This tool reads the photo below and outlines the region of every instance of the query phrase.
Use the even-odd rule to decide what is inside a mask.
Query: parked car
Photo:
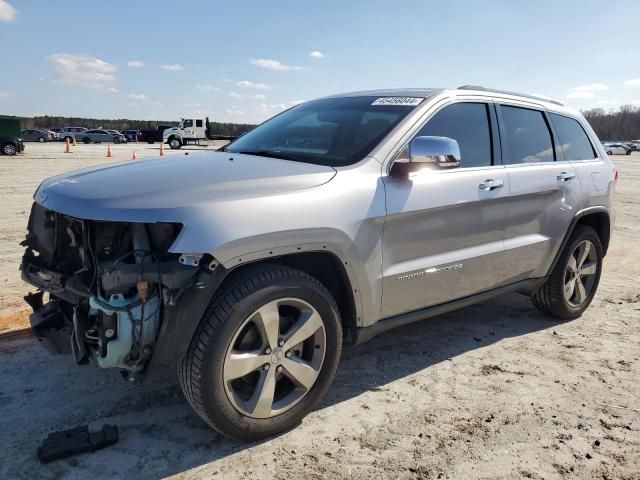
[[[0,136],[0,154],[5,155],[15,155],[24,151],[25,149],[24,144],[21,138],[12,136]]]
[[[86,144],[93,143],[99,143],[112,142],[117,144],[120,143],[126,143],[126,138],[120,133],[116,131],[110,131],[99,129],[95,129],[82,132],[76,134],[77,141],[81,141]]]
[[[128,142],[133,142],[140,141],[141,139],[141,132],[142,131],[138,130],[128,129],[130,130],[125,130],[122,132],[125,136],[126,137]]]
[[[80,134],[84,132],[88,131],[88,129],[84,127],[65,127],[61,129],[60,136],[61,141],[68,141],[66,140],[73,141]]]
[[[25,141],[39,142],[42,143],[53,140],[53,135],[47,131],[43,130],[35,129],[26,129],[21,131],[21,138]]]
[[[57,141],[60,139],[59,132],[60,131],[48,130],[47,130],[51,135],[53,139],[53,141]]]
[[[610,155],[631,155],[631,149],[624,145],[619,143],[605,143],[603,145],[607,154]]]
[[[384,90],[337,95],[297,105],[265,122],[228,145],[224,150],[192,155],[177,163],[174,157],[131,162],[58,175],[41,183],[34,196],[21,268],[24,279],[40,291],[25,298],[34,311],[30,318],[35,336],[57,352],[72,352],[77,363],[95,362],[102,368],[118,368],[133,382],[157,366],[177,363],[179,380],[189,404],[208,425],[229,436],[251,441],[292,428],[320,402],[334,378],[343,345],[357,345],[386,330],[514,291],[532,297],[533,305],[552,320],[579,318],[596,294],[613,226],[613,198],[617,172],[583,115],[551,100],[476,87],[453,89]],[[43,306],[43,291],[51,294]]]
[[[174,127],[170,125],[160,125],[153,129],[145,129],[141,130],[140,136],[142,141],[147,143],[152,144],[156,142],[163,142],[163,135],[164,131]]]

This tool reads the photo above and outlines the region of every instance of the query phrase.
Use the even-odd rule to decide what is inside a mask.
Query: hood
[[[47,179],[40,186],[34,197],[35,201],[47,208],[71,216],[86,219],[114,221],[157,222],[174,209],[239,198],[265,196],[318,186],[331,180],[337,171],[330,167],[278,159],[220,152],[204,152],[185,155],[175,155],[108,165],[71,172]]]

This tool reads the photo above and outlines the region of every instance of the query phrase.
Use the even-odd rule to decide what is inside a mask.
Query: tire
[[[179,362],[178,375],[184,393],[190,405],[203,420],[216,430],[226,436],[251,442],[295,427],[321,400],[334,378],[342,349],[342,330],[337,306],[333,298],[322,284],[304,272],[280,265],[261,265],[252,267],[231,276],[219,293],[214,296],[203,316],[184,358]],[[247,376],[231,381],[226,380],[231,356],[247,338],[251,332],[253,327],[253,340],[249,347],[262,356],[252,363],[254,368]],[[299,364],[305,354],[318,355],[321,351],[322,358],[311,382],[307,388],[296,390],[288,371],[289,366]],[[264,349],[264,330],[258,329],[250,320],[263,317],[258,313],[261,308],[267,308],[275,303],[278,316],[276,337],[282,339],[273,350]],[[256,397],[261,380],[267,384],[270,373],[275,376],[272,400],[267,402],[266,414],[260,415],[258,401],[252,413],[244,410],[240,405],[251,405],[251,399]],[[322,325],[303,342],[292,348],[288,341],[295,342],[292,325],[299,325],[301,318],[315,318],[314,327],[319,320]],[[282,311],[291,302],[310,307],[319,316],[301,316],[296,320],[290,313],[283,317]],[[237,400],[234,382],[239,382],[241,389],[249,389],[247,401]],[[290,393],[280,389],[294,387]],[[313,357],[307,367],[318,359]],[[255,386],[249,384],[255,378]],[[311,326],[306,332],[315,330]],[[286,328],[282,333],[283,321]],[[279,401],[274,400],[280,394]]]
[[[583,225],[577,225],[558,260],[551,274],[540,288],[533,294],[532,299],[534,306],[544,314],[560,319],[568,320],[581,316],[591,302],[597,290],[602,270],[603,252],[602,244],[598,235],[593,228]],[[577,250],[586,242],[590,245],[586,259],[580,262],[581,252]],[[576,265],[579,273],[577,281],[575,271]],[[569,286],[570,282],[574,282],[573,289]],[[582,283],[582,288],[579,288],[578,282]]]
[[[606,151],[607,155],[612,155],[613,154],[612,151]]]
[[[182,141],[178,138],[175,137],[171,137],[168,141],[168,143],[171,149],[180,149],[182,145]]]
[[[630,149],[626,151],[626,155],[631,155],[632,151]]]
[[[2,145],[1,149],[1,153],[5,155],[16,155],[17,153],[17,146],[12,143],[7,143]]]
[[[83,139],[83,143],[88,144],[90,144],[91,143],[91,139],[88,137],[84,137]]]
[[[120,144],[121,142],[120,138],[118,137],[113,137],[113,139],[112,140],[114,144]]]
[[[46,141],[44,137],[39,137],[38,140],[39,143],[44,143]]]
[[[145,141],[149,144],[154,144],[155,142],[155,140],[151,138],[150,138]]]

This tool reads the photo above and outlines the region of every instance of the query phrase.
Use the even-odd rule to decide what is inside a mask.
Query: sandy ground
[[[459,479],[482,478],[573,478],[640,479],[640,264],[634,251],[640,243],[640,153],[629,157],[613,157],[621,173],[616,202],[618,218],[599,291],[586,315],[575,321],[554,323],[541,316],[523,296],[511,295],[384,334],[364,345],[345,352],[334,384],[321,406],[292,431],[260,443],[244,444],[223,438],[207,428],[188,408],[172,370],[159,371],[142,387],[124,383],[117,372],[75,366],[69,357],[49,357],[32,338],[6,338],[0,342],[0,478],[157,478],[161,477],[242,479],[339,478]],[[29,145],[29,156],[3,161],[1,189],[4,224],[2,230],[2,309],[19,309],[19,295],[27,290],[18,282],[17,264],[30,196],[40,179],[54,173],[89,164],[102,153],[103,146],[82,147],[72,156],[46,156],[50,146]],[[121,441],[105,450],[41,466],[34,457],[37,445],[49,432],[86,423],[120,425]],[[131,147],[115,147],[121,157],[130,155]],[[138,147],[138,156],[155,152]]]

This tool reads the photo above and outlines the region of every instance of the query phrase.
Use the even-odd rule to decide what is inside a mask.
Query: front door
[[[503,254],[503,242],[509,185],[505,168],[500,164],[497,136],[497,125],[492,105],[480,102],[463,102],[445,105],[420,129],[416,136],[440,136],[452,138],[459,143],[461,155],[460,167],[449,170],[423,170],[404,180],[388,176],[384,178],[387,210],[383,236],[383,300],[381,317],[388,317],[457,299],[492,288],[499,280]]]

